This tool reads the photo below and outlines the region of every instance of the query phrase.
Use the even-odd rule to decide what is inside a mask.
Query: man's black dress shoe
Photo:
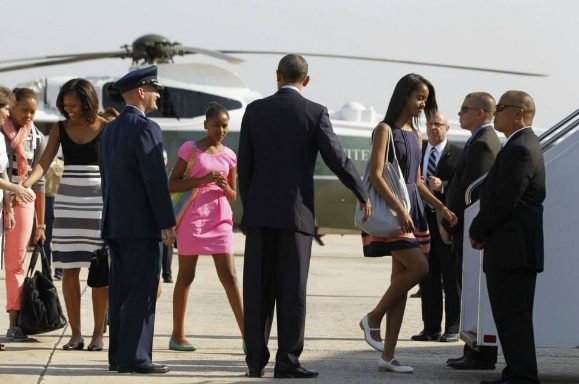
[[[109,364],[109,366],[108,370],[110,371],[114,371],[116,372],[118,368],[118,365],[114,364]]]
[[[451,363],[460,361],[464,359],[466,359],[466,355],[463,355],[463,356],[456,358],[451,358],[447,359],[446,363],[448,364]]]
[[[306,369],[301,366],[285,371],[274,371],[274,378],[313,378],[318,376],[319,374],[318,372]]]
[[[421,290],[419,289],[418,291],[410,295],[410,298],[421,298]]]
[[[446,332],[440,337],[439,341],[442,342],[457,342],[458,340],[458,334],[456,333],[452,333]]]
[[[169,372],[168,366],[163,364],[147,363],[140,363],[142,364],[128,365],[119,365],[117,368],[117,372],[122,373],[133,373],[131,372],[147,374],[154,373],[165,373]]]
[[[427,332],[423,330],[419,334],[411,336],[411,340],[416,341],[437,341],[441,338],[441,334],[440,332],[428,333]]]
[[[458,361],[448,363],[448,367],[449,366],[455,369],[464,370],[491,370],[495,369],[495,364],[467,357],[466,357]]]
[[[251,369],[247,369],[245,375],[245,376],[253,378],[259,378],[264,376],[264,369],[258,370]]]
[[[508,381],[503,381],[501,378],[500,380],[490,381],[488,381],[484,380],[479,383],[481,384],[509,384],[512,382]]]

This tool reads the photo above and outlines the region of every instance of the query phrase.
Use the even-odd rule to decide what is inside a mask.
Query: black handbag
[[[49,266],[47,258],[44,252],[43,246],[40,243],[35,246],[22,290],[21,305],[18,321],[18,325],[26,335],[31,335],[40,334],[49,332],[63,328],[67,323],[64,313],[61,306],[56,288],[52,280]],[[42,271],[35,271],[35,266],[40,254],[41,258]]]
[[[92,257],[87,280],[87,286],[94,288],[98,288],[107,287],[109,283],[109,250],[106,245],[101,249],[95,250]]]

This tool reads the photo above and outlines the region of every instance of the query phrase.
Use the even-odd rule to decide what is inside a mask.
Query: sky
[[[45,2],[22,0],[0,5],[4,38],[1,43],[0,60],[60,54],[113,51],[145,34],[156,33],[188,46],[210,49],[269,50],[290,52],[310,52],[365,56],[481,67],[549,74],[548,78],[537,78],[410,65],[335,59],[309,58],[311,82],[304,90],[305,96],[334,110],[353,100],[374,107],[381,115],[385,111],[396,82],[408,72],[419,73],[431,81],[436,89],[439,108],[454,119],[466,94],[476,91],[489,91],[497,100],[508,89],[526,90],[536,101],[535,125],[548,128],[579,107],[579,73],[577,69],[579,54],[575,42],[579,29],[576,17],[579,12],[579,1],[569,0],[476,0],[290,0],[227,0],[193,1],[189,0],[139,1],[102,0],[96,1],[53,0]],[[96,61],[0,74],[0,84],[12,87],[21,82],[54,75],[87,76],[103,75],[122,76],[128,69],[130,60],[108,59]],[[197,55],[177,58],[175,62],[210,62],[238,72],[250,88],[266,96],[276,91],[275,71],[280,55],[239,55],[247,62],[231,65]]]

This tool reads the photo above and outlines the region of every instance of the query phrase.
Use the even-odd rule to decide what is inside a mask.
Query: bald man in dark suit
[[[274,378],[312,378],[318,376],[317,372],[303,368],[298,360],[303,350],[306,307],[306,287],[310,261],[312,240],[315,231],[314,212],[314,186],[313,177],[318,151],[328,166],[354,194],[368,217],[370,206],[360,175],[343,150],[333,130],[326,108],[303,97],[300,90],[309,83],[307,62],[300,55],[288,55],[281,59],[276,73],[278,90],[274,95],[251,103],[246,109],[241,128],[238,158],[238,173],[239,189],[244,211],[242,221],[247,233],[244,263],[244,289],[246,360],[248,367],[247,376],[261,377],[270,355],[267,345],[273,319],[274,305],[277,311],[278,341]]]
[[[486,275],[488,293],[493,315],[507,366],[503,371],[501,379],[496,381],[483,381],[482,384],[513,383],[538,383],[533,324],[533,306],[537,273],[542,272],[544,265],[543,230],[543,204],[546,194],[546,180],[543,156],[539,141],[531,127],[535,111],[534,101],[527,93],[519,91],[507,91],[497,103],[494,121],[496,129],[504,134],[507,138],[488,175],[482,188],[479,213],[472,222],[469,232],[471,245],[476,249],[484,249],[483,268]]]

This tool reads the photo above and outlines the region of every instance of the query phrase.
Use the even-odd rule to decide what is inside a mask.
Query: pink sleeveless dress
[[[231,207],[223,190],[214,183],[199,186],[197,194],[176,229],[177,245],[179,255],[207,255],[227,253],[233,253],[233,224]],[[197,149],[194,163],[188,176],[192,178],[200,178],[212,171],[219,171],[226,177],[232,169],[236,167],[237,163],[236,154],[230,149],[225,147],[221,153],[209,154]],[[188,141],[179,148],[178,156],[188,163],[193,147],[193,141]]]

